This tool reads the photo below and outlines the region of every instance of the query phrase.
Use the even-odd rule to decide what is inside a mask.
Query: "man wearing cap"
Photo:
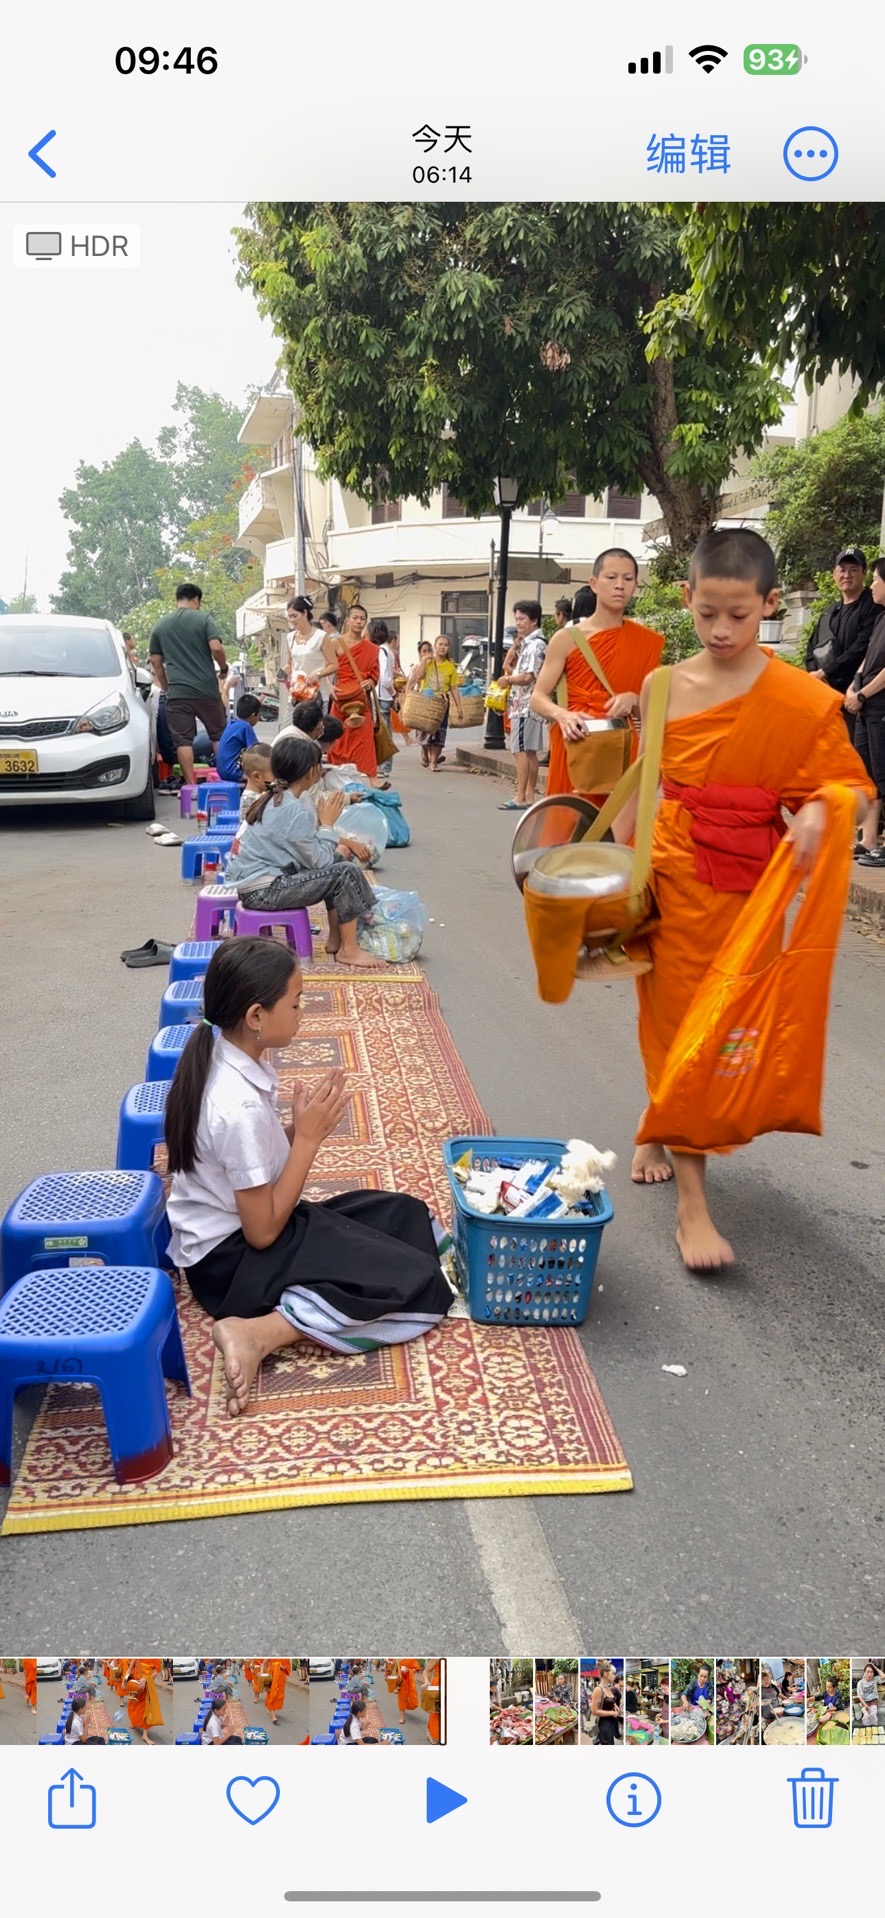
[[[866,560],[864,553],[856,547],[847,547],[840,550],[834,565],[833,574],[841,599],[822,614],[809,639],[806,658],[807,669],[840,693],[846,693],[864,660],[877,611],[870,588],[865,584]],[[853,739],[854,716],[846,710],[845,717],[849,733]]]

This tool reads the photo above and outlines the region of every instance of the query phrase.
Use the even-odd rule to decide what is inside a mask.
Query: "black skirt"
[[[318,1203],[300,1202],[275,1242],[267,1248],[253,1248],[239,1229],[185,1273],[197,1301],[213,1318],[261,1316],[275,1309],[288,1287],[306,1287],[344,1318],[367,1323],[398,1312],[440,1318],[448,1311],[453,1296],[440,1267],[430,1214],[423,1201],[396,1193],[353,1191]]]

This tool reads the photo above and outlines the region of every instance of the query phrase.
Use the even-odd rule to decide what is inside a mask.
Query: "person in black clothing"
[[[862,551],[851,547],[840,550],[834,565],[833,574],[841,599],[822,614],[809,637],[806,658],[807,670],[841,693],[847,692],[865,657],[877,612],[871,589],[865,585],[866,559]],[[855,715],[846,707],[845,718],[850,738],[854,741]]]
[[[885,800],[885,557],[874,563],[871,591],[876,617],[865,656],[845,696],[845,710],[855,721],[854,744],[878,793],[864,821],[855,856],[859,865],[880,869],[885,867],[885,847],[878,847],[881,808]]]

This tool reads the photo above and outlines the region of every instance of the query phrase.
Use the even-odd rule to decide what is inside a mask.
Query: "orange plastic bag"
[[[814,796],[827,802],[829,820],[817,859],[808,879],[792,870],[792,845],[782,841],[690,1004],[668,1054],[656,1095],[650,1102],[639,1135],[639,1143],[658,1143],[697,1152],[739,1146],[768,1131],[820,1133],[822,1088],[830,985],[850,878],[855,792],[847,787],[830,786]],[[803,883],[806,891],[785,947],[782,943],[783,915]]]

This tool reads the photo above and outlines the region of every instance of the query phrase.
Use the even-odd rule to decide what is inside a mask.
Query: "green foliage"
[[[33,594],[20,592],[7,604],[7,610],[10,615],[29,615],[36,614],[38,610],[37,601]],[[0,595],[0,601],[2,601],[2,595]]]
[[[700,647],[691,613],[684,605],[681,583],[661,584],[653,580],[640,588],[630,607],[630,616],[665,636],[666,642],[662,663],[671,664],[698,652]]]
[[[554,1675],[558,1676],[564,1674],[576,1674],[578,1670],[578,1662],[577,1658],[556,1660],[553,1667]]]
[[[859,380],[858,409],[885,386],[885,331],[879,322],[885,295],[885,203],[709,203],[696,206],[669,209],[682,217],[682,247],[692,276],[688,292],[678,292],[653,319],[653,339],[670,349],[682,336],[693,343],[699,328],[708,345],[725,345],[771,369],[794,363],[809,387],[835,367]]]
[[[680,248],[686,208],[570,202],[562,203],[260,203],[247,208],[248,225],[237,234],[242,276],[284,342],[283,363],[322,473],[366,498],[413,496],[424,502],[445,482],[473,515],[490,510],[496,472],[518,479],[521,499],[558,498],[571,486],[596,497],[612,484],[634,493],[645,486],[658,497],[672,545],[683,554],[715,519],[718,492],[741,448],[754,450],[780,414],[783,390],[771,375],[725,338],[708,348],[699,326],[682,319],[672,352],[659,338],[647,344],[646,329],[663,300],[688,293],[691,279]]]
[[[137,629],[135,610],[156,598],[158,575],[168,569],[179,550],[194,555],[195,565],[205,536],[221,571],[233,580],[241,576],[247,555],[231,552],[236,528],[236,496],[253,476],[254,466],[236,442],[240,410],[217,396],[178,384],[174,404],[182,423],[162,429],[156,452],[135,440],[101,468],[79,464],[74,485],[63,492],[59,505],[71,525],[67,566],[51,604],[54,612],[109,618]],[[212,539],[213,516],[218,522],[218,539]],[[176,580],[187,576],[175,570]]]
[[[712,1658],[699,1658],[693,1659],[671,1659],[671,1699],[674,1706],[678,1704],[684,1689],[694,1681],[701,1663],[709,1667],[711,1690],[712,1690],[715,1666]]]
[[[842,544],[858,544],[870,557],[878,553],[885,468],[885,409],[872,414],[848,415],[835,426],[793,447],[772,448],[755,460],[752,472],[766,483],[771,501],[765,529],[777,551],[785,585],[806,587],[817,576],[829,572],[830,598],[834,597],[831,571],[836,552]]]
[[[186,529],[182,541],[185,552],[177,555],[174,563],[157,569],[154,576],[154,593],[151,599],[134,606],[128,611],[121,624],[140,641],[146,641],[158,619],[174,604],[176,587],[190,580],[201,587],[205,609],[211,612],[226,645],[232,645],[236,636],[236,612],[246,598],[262,586],[261,564],[246,551],[233,545],[236,515],[230,510],[211,514]]]

